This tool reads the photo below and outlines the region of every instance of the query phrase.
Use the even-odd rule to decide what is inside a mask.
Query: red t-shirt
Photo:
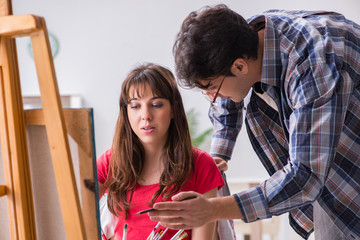
[[[123,227],[126,222],[128,226],[127,231],[127,239],[140,239],[138,240],[146,239],[157,223],[150,220],[147,214],[137,215],[134,214],[140,211],[149,208],[148,204],[151,200],[153,195],[159,188],[159,184],[145,185],[136,184],[131,203],[131,207],[126,221],[121,217],[119,217],[115,230],[115,240],[121,240],[122,238]],[[215,188],[220,189],[224,184],[221,174],[216,165],[212,157],[207,153],[198,149],[193,148],[194,173],[181,190],[182,191],[194,191],[203,194]],[[98,180],[101,184],[105,183],[107,176],[111,153],[110,148],[97,159],[97,168]],[[163,237],[162,240],[170,239],[178,231],[169,229]],[[191,239],[191,231],[186,231],[190,236],[186,239]],[[159,197],[155,202],[160,202],[162,197]],[[161,225],[159,229],[164,229]]]

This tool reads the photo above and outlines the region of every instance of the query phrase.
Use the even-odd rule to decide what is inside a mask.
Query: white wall
[[[14,14],[33,14],[45,17],[49,32],[53,33],[59,40],[60,46],[59,55],[54,59],[60,94],[81,94],[84,106],[94,108],[96,150],[98,155],[110,147],[118,110],[118,100],[121,84],[128,71],[138,62],[154,62],[174,69],[172,50],[173,43],[182,21],[190,11],[196,10],[205,5],[212,5],[220,2],[212,0],[183,0],[179,1],[163,0],[57,0],[13,0],[13,6]],[[237,0],[228,0],[223,2],[247,18],[266,10],[276,8],[287,9],[330,10],[339,11],[360,24],[360,2],[356,0],[345,0],[340,2],[333,0],[305,0],[299,1],[277,0],[255,0],[251,1]],[[253,152],[244,131],[240,135],[228,172],[228,179],[245,178],[259,179],[267,176]],[[28,38],[23,38],[18,41],[18,51],[23,95],[35,95],[39,93],[34,64],[28,52]],[[199,112],[200,131],[211,126],[207,116],[208,103],[203,98],[200,93],[193,90],[182,90],[183,98],[186,109],[195,108]]]

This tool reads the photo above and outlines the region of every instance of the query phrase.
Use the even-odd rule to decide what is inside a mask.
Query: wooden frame
[[[73,165],[79,167],[74,171],[77,176],[79,193],[81,197],[81,207],[87,236],[89,240],[97,240],[100,238],[98,218],[98,199],[96,189],[90,189],[86,183],[88,180],[92,183],[96,183],[96,168],[94,142],[94,137],[92,109],[64,109],[64,118],[69,137],[72,138],[77,146],[74,154],[73,152],[73,159],[77,159],[78,163]],[[36,150],[42,152],[39,156],[43,156],[44,149],[47,147],[46,139],[39,143],[32,144],[29,139],[29,145],[30,161],[30,166],[32,169],[32,180],[41,180],[44,176],[34,176],[34,170],[39,169],[34,167],[32,161],[43,162],[41,166],[48,169],[51,168],[51,163],[47,163],[48,159],[45,157],[33,157],[30,150],[34,150],[34,145],[40,145],[40,149]],[[45,124],[43,113],[40,108],[35,110],[25,110],[25,118],[27,129],[31,126],[43,127]],[[56,193],[46,184],[40,183],[36,190],[34,186],[34,196],[46,198],[46,203],[50,208],[53,204]],[[60,216],[51,216],[50,220],[48,214],[44,214],[40,217],[40,213],[36,211],[36,207],[43,203],[36,202],[34,198],[35,210],[35,215],[38,215],[37,220],[40,221],[41,226],[37,226],[37,229],[47,228],[45,221],[53,221],[53,225],[62,220]],[[57,239],[54,233],[51,235],[51,230],[44,238]],[[45,234],[41,234],[43,240]],[[96,188],[96,184],[91,186]],[[42,193],[44,190],[49,192]]]
[[[25,128],[25,120],[21,95],[15,39],[16,37],[27,36],[31,38],[34,59],[38,77],[43,109],[43,116],[48,138],[62,213],[67,239],[87,239],[79,198],[74,175],[64,118],[60,100],[45,20],[41,17],[29,15],[12,16],[11,0],[0,0],[0,124],[1,134],[0,138],[5,171],[6,186],[5,191],[8,201],[10,224],[11,238],[25,240],[36,239],[36,230],[34,216],[34,206],[32,196],[32,191]]]

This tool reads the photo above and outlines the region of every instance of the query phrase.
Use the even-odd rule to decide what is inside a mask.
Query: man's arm
[[[194,192],[182,192],[172,197],[173,202],[165,202],[155,203],[153,207],[158,211],[149,212],[150,219],[153,221],[159,221],[162,226],[174,229],[192,229],[203,225],[207,223],[223,219],[242,219],[242,215],[234,197],[230,196],[206,199],[201,194]],[[181,200],[190,196],[194,196],[198,196],[194,199],[182,201]]]
[[[223,99],[218,99],[217,102],[218,106],[210,107],[208,115],[213,125],[213,132],[210,152],[209,152],[211,156],[221,158],[225,160],[229,160],[232,154],[238,134],[241,129],[243,121],[243,102],[236,103],[231,100]]]

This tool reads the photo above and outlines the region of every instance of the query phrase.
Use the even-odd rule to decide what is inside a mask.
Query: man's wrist
[[[226,197],[221,197],[213,198],[209,199],[211,203],[212,217],[211,215],[212,220],[217,221],[215,220],[232,219],[243,219],[243,217],[237,203],[235,198],[232,196],[224,196]]]

